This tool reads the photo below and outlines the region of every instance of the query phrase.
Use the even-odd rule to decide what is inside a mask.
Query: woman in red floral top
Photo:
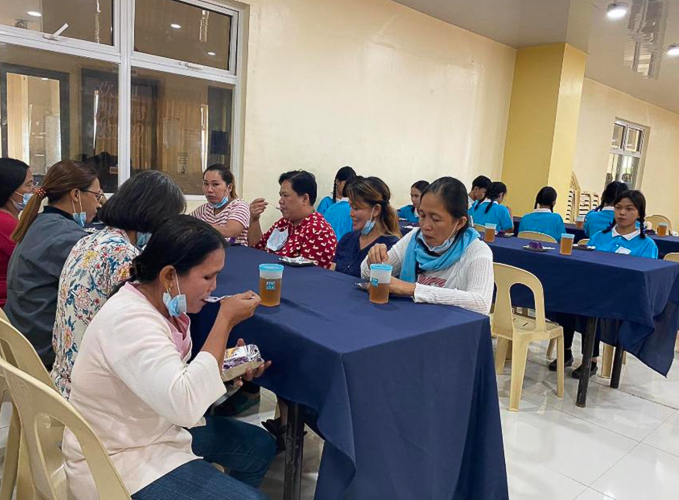
[[[316,261],[320,267],[329,268],[333,260],[337,243],[336,237],[332,228],[322,215],[313,210],[317,195],[317,185],[314,175],[305,171],[294,171],[285,173],[279,178],[280,190],[279,208],[283,216],[263,236],[259,220],[268,204],[264,199],[256,199],[251,204],[251,219],[248,237],[249,246],[282,256],[295,257],[301,256]]]

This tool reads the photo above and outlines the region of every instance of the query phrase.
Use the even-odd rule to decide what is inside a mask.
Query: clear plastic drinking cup
[[[485,223],[484,241],[489,242],[493,242],[495,241],[496,231],[496,224],[487,223],[486,225]]]
[[[389,300],[390,283],[392,274],[392,266],[387,264],[371,264],[370,269],[370,276],[369,299],[372,302],[376,304],[386,304]]]
[[[259,285],[261,301],[261,306],[274,307],[280,305],[282,281],[284,266],[279,264],[261,264],[259,267],[259,275],[260,273]]]
[[[560,250],[560,254],[568,256],[572,254],[574,239],[574,234],[564,233],[561,235]]]
[[[576,221],[576,227],[579,229],[583,229],[584,227],[585,216],[577,216]]]
[[[669,227],[667,223],[659,223],[657,232],[658,236],[667,236],[668,234]]]

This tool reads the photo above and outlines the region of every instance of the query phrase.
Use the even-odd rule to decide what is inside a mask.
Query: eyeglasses
[[[98,192],[91,191],[89,190],[83,189],[82,192],[85,192],[93,194],[98,202],[102,200],[104,197],[104,193],[100,191]]]

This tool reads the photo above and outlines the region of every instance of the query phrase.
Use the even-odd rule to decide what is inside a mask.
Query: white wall
[[[585,79],[582,96],[576,151],[574,163],[574,171],[583,190],[602,191],[604,183],[614,121],[618,118],[643,125],[649,128],[646,144],[646,156],[641,187],[647,199],[647,211],[648,215],[656,213],[663,214],[671,218],[676,226],[679,222],[679,197],[673,194],[674,187],[679,186],[679,115],[667,110],[648,103],[593,80]]]
[[[314,172],[319,182],[319,198],[329,193],[336,170],[349,163],[362,175],[377,175],[390,185],[395,206],[409,203],[409,186],[421,178],[431,180],[444,175],[454,175],[468,184],[478,173],[500,178],[515,56],[514,49],[427,16],[388,0],[252,0],[250,9],[244,145],[244,199],[264,196],[271,202],[277,202],[277,177],[284,171],[301,168]],[[263,225],[267,227],[277,214],[268,209]]]

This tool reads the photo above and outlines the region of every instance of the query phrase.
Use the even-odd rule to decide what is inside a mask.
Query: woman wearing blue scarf
[[[457,306],[483,314],[488,314],[491,306],[494,283],[492,253],[488,246],[479,239],[479,233],[469,226],[467,190],[462,182],[451,177],[443,177],[431,184],[423,193],[419,210],[421,229],[412,231],[389,250],[385,245],[374,245],[361,267],[362,277],[367,278],[370,273],[370,264],[387,263],[393,266],[393,274],[390,291],[394,295],[412,297],[415,302],[433,303]]]

